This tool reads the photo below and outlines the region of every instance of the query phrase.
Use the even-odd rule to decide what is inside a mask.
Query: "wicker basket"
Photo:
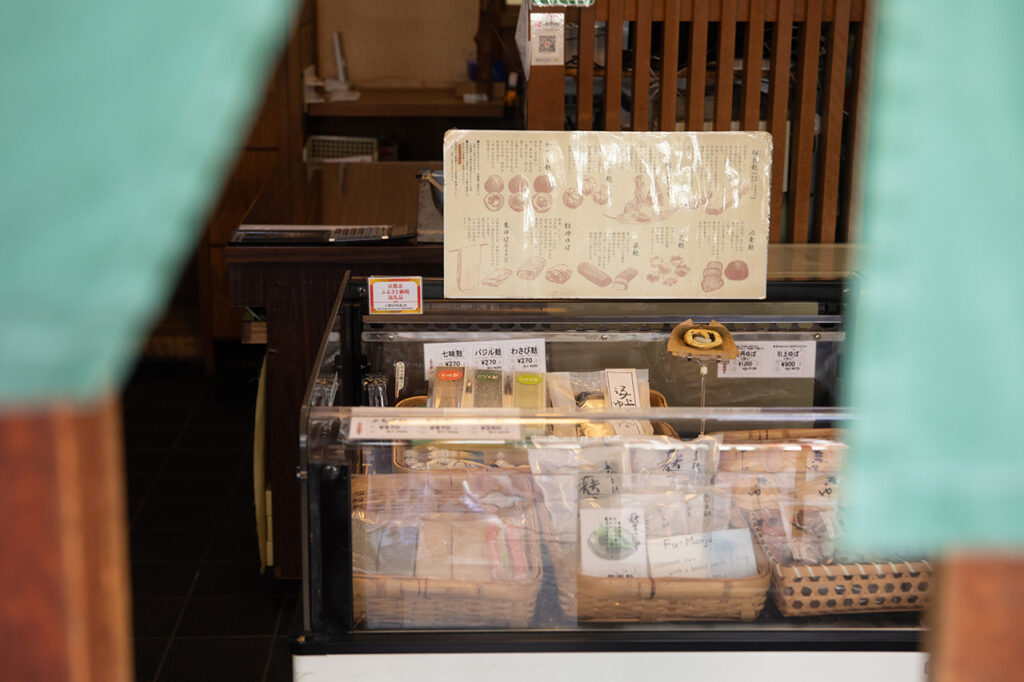
[[[771,567],[771,595],[784,616],[803,616],[892,611],[920,611],[928,602],[933,585],[932,567],[928,561],[867,562],[846,564],[816,565],[784,565],[779,563],[768,549],[763,537],[756,527],[752,531]]]
[[[727,431],[709,434],[719,439],[724,444],[729,444],[753,442],[769,442],[786,441],[802,439],[817,439],[834,440],[839,439],[842,430],[834,428],[800,428],[798,429],[770,429],[735,431]]]
[[[643,623],[703,620],[754,620],[763,609],[770,583],[769,566],[759,546],[754,543],[758,574],[749,578],[731,579],[661,578],[600,578],[579,574],[577,544],[559,542],[545,510],[540,515],[546,546],[555,573],[559,605],[565,617],[580,622]]]
[[[488,627],[499,628],[527,628],[531,623],[542,580],[542,561],[536,514],[528,477],[517,474],[504,476],[446,472],[426,474],[419,472],[409,476],[376,476],[355,478],[353,485],[353,512],[364,512],[369,518],[413,518],[440,513],[456,514],[481,511],[478,504],[471,511],[464,501],[466,486],[482,494],[492,491],[507,496],[511,491],[522,498],[512,508],[495,512],[499,516],[517,516],[527,520],[523,529],[529,576],[525,579],[488,582],[447,579],[357,574],[353,576],[354,616],[356,623],[376,628]],[[429,495],[410,500],[409,490],[429,488]],[[415,479],[422,480],[423,486],[409,484]]]

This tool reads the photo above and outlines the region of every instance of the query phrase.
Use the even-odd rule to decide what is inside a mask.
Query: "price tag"
[[[448,343],[432,343],[423,345],[424,359],[424,377],[429,379],[434,368],[445,366],[463,366],[476,369],[499,369],[507,373],[518,371],[533,371],[542,373],[546,371],[545,339],[521,339],[512,340]]]
[[[423,314],[423,301],[422,277],[382,277],[377,276],[369,278],[369,314]]]
[[[359,408],[353,408],[350,420],[349,440],[419,440],[442,439],[474,439],[516,441],[521,439],[521,425],[515,420],[504,421],[491,419],[484,421],[467,418],[435,417],[393,417],[381,414],[379,410],[370,411]]]
[[[813,378],[815,374],[816,350],[816,341],[757,341],[736,344],[739,354],[736,359],[718,363],[718,379],[736,378]]]

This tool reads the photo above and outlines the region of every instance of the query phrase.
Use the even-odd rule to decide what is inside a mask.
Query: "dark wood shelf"
[[[502,100],[491,99],[483,103],[466,103],[450,89],[360,89],[360,99],[355,101],[314,103],[308,105],[308,112],[311,116],[334,117],[451,117],[474,118],[501,118],[505,112]]]

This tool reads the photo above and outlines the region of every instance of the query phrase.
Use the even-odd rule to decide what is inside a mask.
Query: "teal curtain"
[[[848,474],[849,538],[855,549],[878,553],[912,547],[920,553],[955,549],[1024,547],[1024,445],[1020,426],[1024,415],[1024,223],[1021,156],[1024,151],[1024,92],[1019,81],[1024,67],[1024,5],[1010,0],[951,1],[880,0],[862,234],[867,247],[855,309],[849,370],[851,402],[862,415],[853,432],[853,456]]]
[[[218,0],[211,2],[157,2],[150,0],[53,1],[0,3],[0,407],[64,399],[85,400],[117,387],[132,366],[147,330],[164,306],[185,259],[199,238],[201,225],[243,140],[287,35],[293,7],[289,0]]]

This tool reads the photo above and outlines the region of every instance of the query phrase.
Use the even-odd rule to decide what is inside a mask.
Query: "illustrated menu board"
[[[450,298],[703,298],[754,299],[765,298],[772,140],[768,133],[448,131],[444,146],[445,297]]]

